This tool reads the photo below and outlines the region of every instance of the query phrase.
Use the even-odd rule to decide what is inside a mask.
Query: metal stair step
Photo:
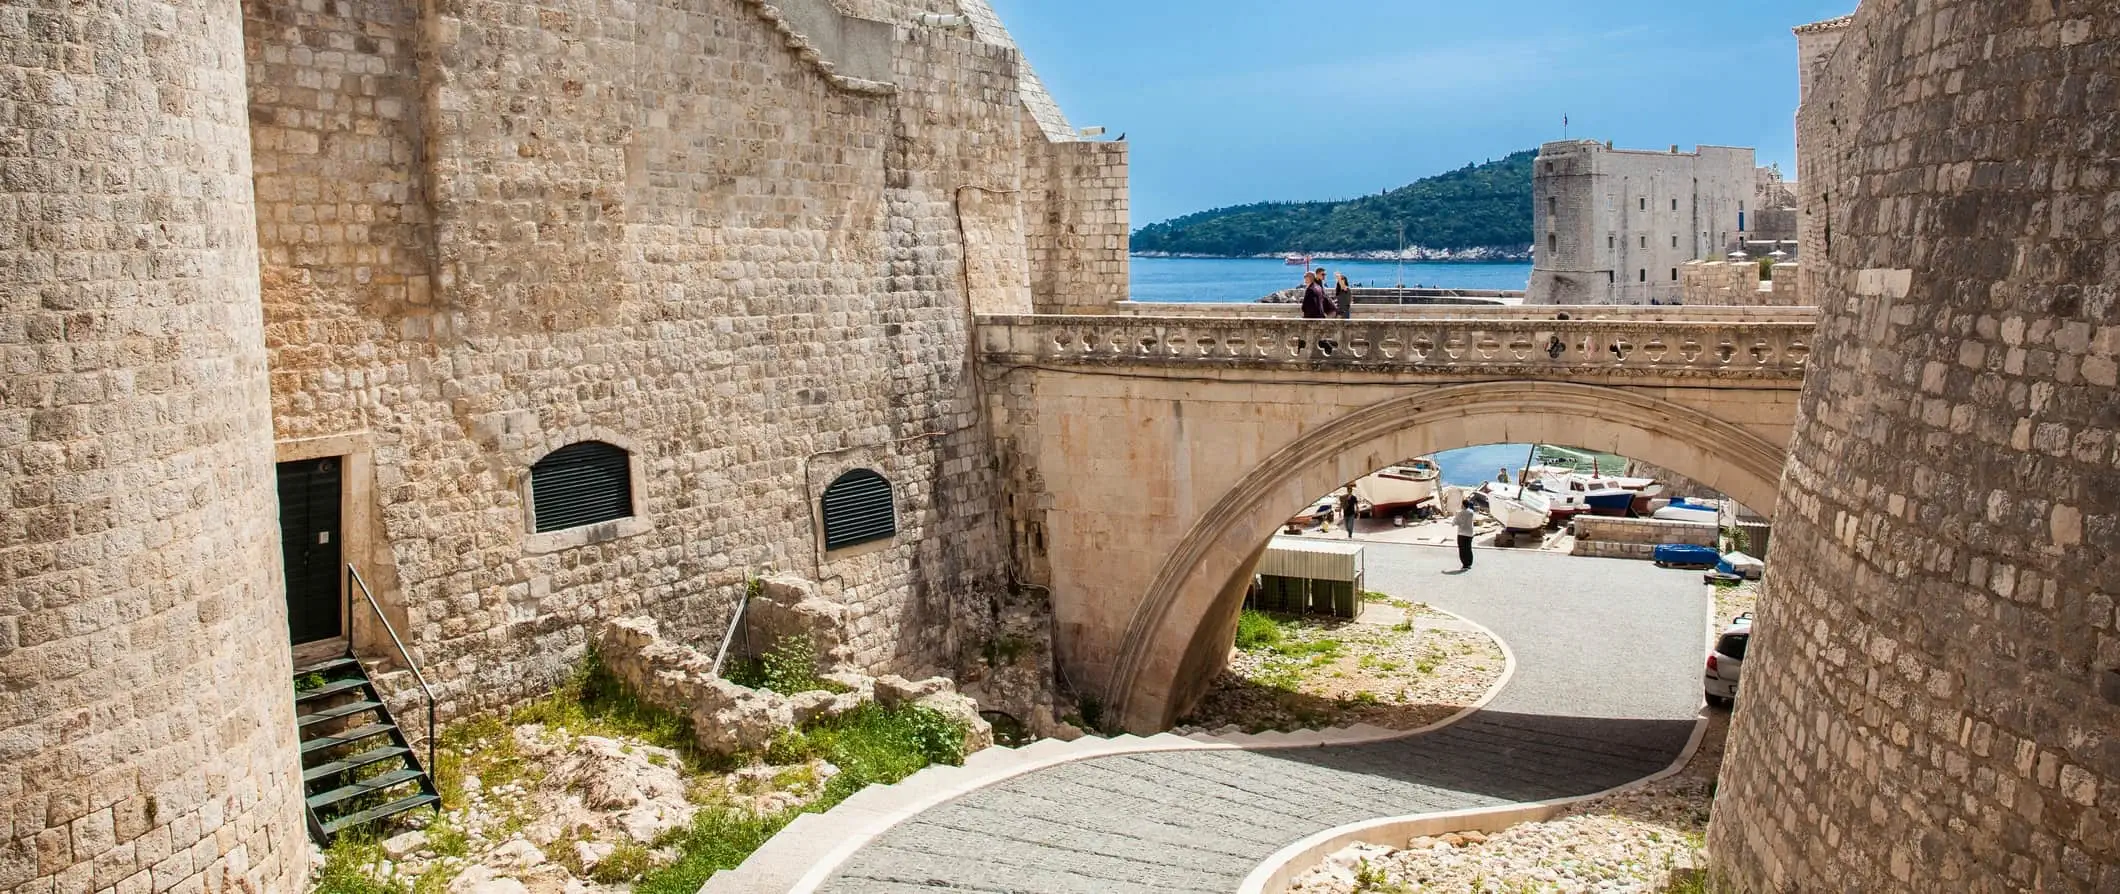
[[[403,769],[306,797],[310,809],[320,809],[352,798],[420,780],[423,774],[419,769]]]
[[[383,707],[382,702],[369,700],[359,700],[297,717],[297,728],[305,727],[324,722]]]
[[[296,668],[293,672],[293,676],[301,676],[311,674],[320,674],[350,666],[358,666],[358,660],[349,656],[343,656]]]
[[[439,796],[422,792],[380,806],[322,823],[324,834],[330,835],[347,828],[364,824],[440,802]]]
[[[322,749],[350,743],[358,740],[388,733],[396,729],[395,725],[387,723],[372,723],[339,733],[302,741],[300,750],[303,756]]]
[[[303,776],[305,784],[319,779],[391,758],[411,755],[410,749],[393,745],[375,749],[311,768],[305,769]]]
[[[369,681],[364,677],[359,677],[332,681],[321,687],[296,691],[296,701],[298,705],[302,702],[369,686]]]

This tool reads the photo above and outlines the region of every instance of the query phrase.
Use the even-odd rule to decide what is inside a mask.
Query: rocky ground
[[[1444,894],[1494,894],[1524,892],[1567,894],[1676,894],[1711,891],[1701,873],[1702,843],[1709,817],[1714,781],[1721,765],[1729,713],[1711,710],[1701,745],[1680,773],[1645,786],[1574,805],[1551,821],[1523,824],[1490,834],[1468,831],[1415,839],[1397,847],[1361,843],[1342,850],[1296,880],[1288,890],[1294,894],[1397,894],[1404,891]],[[1758,581],[1714,590],[1718,627],[1738,613],[1753,610],[1758,594]]]
[[[1233,650],[1230,663],[1193,713],[1182,720],[1185,728],[1212,730],[1233,724],[1249,732],[1311,728],[1366,723],[1392,729],[1414,729],[1438,721],[1481,699],[1493,686],[1506,666],[1501,649],[1490,637],[1450,615],[1403,601],[1374,598],[1359,620],[1272,617],[1278,637]]]
[[[677,752],[634,737],[579,734],[564,728],[533,723],[511,728],[492,723],[448,746],[444,765],[464,768],[453,780],[449,809],[369,850],[364,872],[384,887],[456,894],[579,894],[626,891],[649,868],[674,863],[680,856],[668,841],[689,827],[702,809],[735,809],[761,816],[797,808],[820,796],[839,768],[815,758],[783,765],[758,762],[719,772],[703,772]]]

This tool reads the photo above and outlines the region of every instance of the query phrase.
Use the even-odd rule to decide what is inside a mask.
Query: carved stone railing
[[[1801,379],[1810,355],[1815,324],[1798,322],[1417,319],[1329,320],[1230,319],[1041,315],[978,317],[981,350],[988,360],[1017,365],[1078,364],[1313,368],[1568,377],[1590,374],[1664,374]],[[1320,340],[1334,345],[1330,353],[1319,349]]]

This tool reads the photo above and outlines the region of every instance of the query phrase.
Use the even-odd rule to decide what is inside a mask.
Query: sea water
[[[1132,300],[1143,302],[1251,302],[1276,291],[1300,287],[1304,269],[1276,259],[1135,258],[1130,259]],[[1422,262],[1319,260],[1309,267],[1324,266],[1330,274],[1346,273],[1351,283],[1360,286],[1389,287],[1398,285],[1487,290],[1524,290],[1529,282],[1531,263]]]

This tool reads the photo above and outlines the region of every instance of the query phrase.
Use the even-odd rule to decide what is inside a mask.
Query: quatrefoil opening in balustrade
[[[1416,362],[1425,362],[1433,355],[1437,347],[1433,340],[1425,336],[1416,338],[1411,344],[1409,350],[1409,358]]]
[[[1069,352],[1075,343],[1075,338],[1073,334],[1068,332],[1057,332],[1053,337],[1055,352],[1064,353]]]
[[[1463,337],[1453,336],[1442,343],[1442,352],[1446,358],[1453,361],[1461,359],[1467,354],[1469,347],[1468,343]]]
[[[1642,353],[1653,363],[1661,363],[1670,350],[1660,337],[1653,337],[1651,341],[1642,346]]]
[[[1806,366],[1811,350],[1807,343],[1797,341],[1792,343],[1784,350],[1784,356],[1791,367],[1802,368]]]
[[[1609,353],[1614,357],[1615,362],[1624,363],[1631,353],[1635,350],[1635,346],[1622,338],[1611,343],[1608,348]]]
[[[1395,336],[1389,336],[1380,345],[1382,356],[1389,360],[1396,360],[1405,355],[1407,349],[1406,344]]]
[[[1678,351],[1681,358],[1688,364],[1695,363],[1703,353],[1705,349],[1696,341],[1688,340],[1680,344]]]

